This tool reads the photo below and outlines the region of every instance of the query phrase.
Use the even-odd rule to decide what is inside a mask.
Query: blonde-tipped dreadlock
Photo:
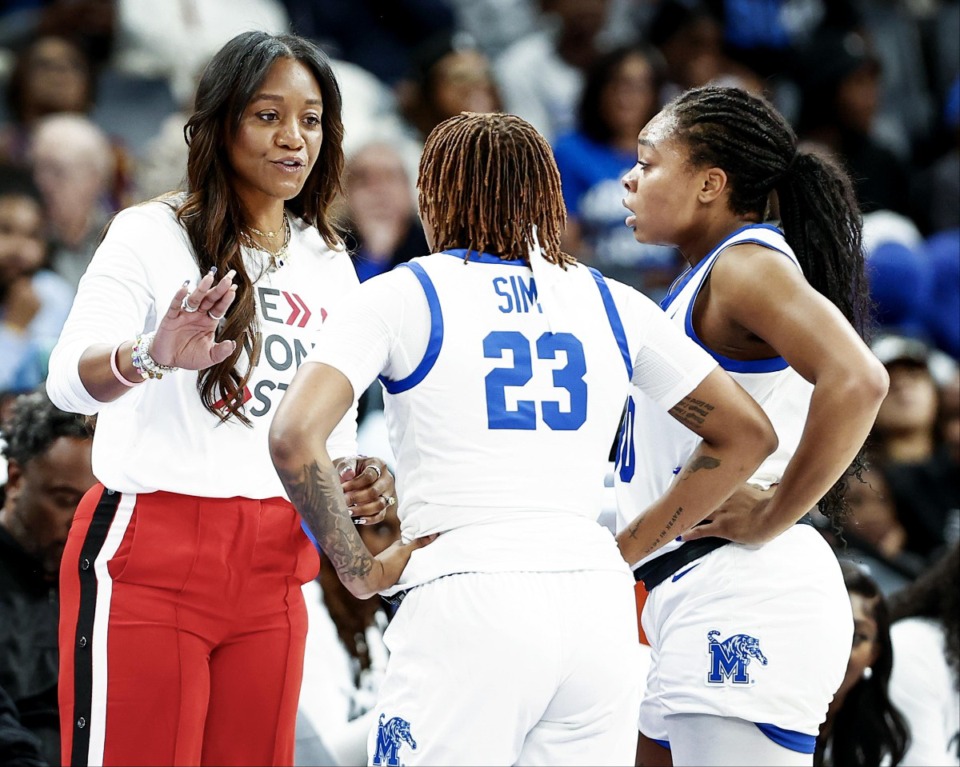
[[[433,249],[467,248],[469,252],[492,252],[507,260],[527,260],[532,243],[532,225],[537,226],[537,237],[546,260],[564,267],[576,260],[561,251],[560,244],[566,218],[559,173],[551,149],[543,137],[527,122],[516,116],[496,113],[484,114],[462,113],[440,123],[428,136],[420,163],[418,184],[421,215],[434,229]]]

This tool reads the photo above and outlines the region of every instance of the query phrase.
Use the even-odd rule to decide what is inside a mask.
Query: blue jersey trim
[[[668,740],[661,740],[653,738],[649,738],[658,745],[665,749],[670,750],[670,745]]]
[[[602,274],[592,267],[587,267],[597,284],[610,325],[619,348],[625,365],[628,378],[632,378],[633,367],[623,324],[609,288]]]
[[[727,357],[706,346],[698,336],[693,326],[692,315],[699,289],[688,305],[684,323],[686,334],[707,352],[726,372],[745,373],[768,373],[781,371],[790,366],[782,356],[755,360],[738,360]],[[716,261],[711,259],[718,250],[730,246],[729,240],[743,231],[758,229],[767,229],[781,234],[780,229],[768,224],[750,224],[739,229],[728,237],[692,270],[687,275],[682,284],[671,290],[671,300],[679,293],[682,288],[699,269],[701,265],[709,262],[712,266]],[[786,256],[785,252],[759,239],[745,239],[733,244],[738,245],[748,243],[756,244]]]
[[[742,232],[752,229],[763,228],[782,234],[781,230],[774,226],[767,224],[748,224],[735,231],[708,253],[708,255],[694,266],[689,268],[674,280],[660,304],[661,308],[665,310],[686,285],[707,263],[718,249],[725,247],[729,240]]]
[[[504,259],[495,254],[483,252],[471,251],[467,249],[450,249],[441,252],[447,255],[455,256],[462,260],[467,258],[467,254],[470,253],[469,261],[479,263],[506,265],[514,266],[529,267],[528,263],[521,259]]]
[[[772,724],[760,723],[755,723],[762,733],[779,745],[797,753],[810,754],[815,753],[816,741],[815,736],[795,731],[784,729]]]
[[[414,263],[403,263],[398,266],[409,268],[419,280],[427,299],[431,317],[430,334],[426,351],[422,360],[416,368],[410,375],[403,379],[394,381],[380,375],[379,379],[388,393],[397,394],[407,391],[422,381],[435,364],[442,346],[444,331],[442,311],[435,286],[421,265]]]

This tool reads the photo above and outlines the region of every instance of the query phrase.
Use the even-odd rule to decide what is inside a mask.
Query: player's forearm
[[[681,535],[706,517],[729,497],[753,472],[769,451],[761,444],[745,445],[740,439],[721,448],[703,442],[692,455],[677,478],[663,496],[648,508],[616,537],[623,558],[632,565],[652,554],[669,541]]]
[[[867,438],[887,389],[887,376],[878,362],[876,367],[861,371],[861,375],[846,375],[819,381],[815,387],[804,429],[796,451],[787,466],[775,495],[766,506],[760,523],[768,541],[788,529],[817,504],[848,468]]]
[[[382,566],[370,553],[362,541],[350,516],[342,489],[339,475],[324,447],[308,438],[271,433],[271,449],[274,465],[291,501],[315,537],[327,558],[335,568],[340,579],[353,595],[364,598],[374,595]]]

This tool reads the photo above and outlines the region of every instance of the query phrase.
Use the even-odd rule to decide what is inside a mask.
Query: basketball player
[[[666,541],[680,506],[701,518],[731,493],[775,446],[772,428],[749,397],[643,295],[578,264],[559,249],[565,218],[558,172],[547,142],[527,123],[513,115],[464,113],[440,124],[427,139],[419,175],[421,217],[434,253],[367,281],[331,319],[279,408],[270,436],[274,462],[292,500],[326,549],[344,550],[336,523],[344,503],[324,441],[355,397],[380,373],[397,470],[403,538],[440,534],[433,544],[414,553],[393,595],[404,598],[385,638],[391,654],[377,709],[378,726],[369,737],[372,764],[626,764],[636,749],[635,717],[639,699],[639,660],[632,578],[609,532],[598,524],[606,459],[630,380],[661,409],[693,427],[704,440],[700,455],[652,516]]]
[[[855,331],[867,317],[860,222],[848,177],[830,160],[799,148],[786,121],[765,101],[736,88],[708,87],[689,91],[663,109],[639,134],[637,165],[625,176],[627,219],[638,241],[677,245],[690,264],[662,303],[671,322],[704,349],[760,403],[776,428],[780,447],[752,476],[747,487],[703,524],[683,513],[673,530],[684,538],[662,546],[644,511],[697,456],[697,438],[664,416],[632,385],[616,472],[621,550],[650,592],[642,611],[642,625],[654,653],[640,716],[640,763],[675,765],[811,765],[819,725],[843,676],[849,654],[853,627],[849,601],[835,556],[813,527],[794,524],[823,497],[846,470],[864,442],[886,390],[886,372]],[[773,191],[782,225],[763,224]],[[835,497],[821,507],[830,516],[839,512]]]

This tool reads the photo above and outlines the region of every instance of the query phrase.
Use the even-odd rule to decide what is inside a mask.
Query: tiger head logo
[[[753,659],[767,666],[768,660],[762,652],[757,638],[744,634],[736,634],[722,641],[716,639],[721,633],[712,629],[708,634],[708,650],[711,660],[711,664],[706,681],[711,684],[723,684],[728,678],[734,684],[751,684],[747,668]]]
[[[406,720],[395,716],[384,723],[385,714],[381,713],[379,719],[376,747],[373,759],[373,765],[380,767],[400,767],[399,752],[402,744],[406,743],[413,750],[417,750],[417,744],[410,731],[410,723]]]

